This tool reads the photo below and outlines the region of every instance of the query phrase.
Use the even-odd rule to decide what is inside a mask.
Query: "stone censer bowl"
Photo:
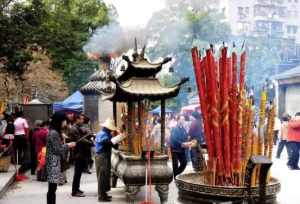
[[[147,160],[140,157],[141,156],[136,156],[117,150],[112,150],[112,168],[113,186],[115,186],[117,179],[121,179],[125,185],[125,193],[127,198],[129,202],[134,202],[136,194],[139,192],[141,187],[145,185]],[[161,203],[167,203],[168,199],[169,184],[173,181],[173,174],[172,169],[168,165],[168,155],[156,155],[151,160],[151,175],[152,185],[154,185],[157,192],[160,198]]]
[[[225,203],[243,203],[248,196],[247,188],[242,186],[217,186],[209,185],[204,183],[204,173],[189,173],[177,176],[175,181],[178,188],[179,198],[180,201],[186,201],[182,203],[187,203],[187,201],[192,201],[192,203],[206,204]],[[264,203],[276,203],[276,196],[280,190],[281,185],[277,179],[271,178],[270,182],[267,184],[265,196]],[[259,186],[251,187],[251,193],[252,203],[258,204],[262,202],[259,201],[259,188]]]

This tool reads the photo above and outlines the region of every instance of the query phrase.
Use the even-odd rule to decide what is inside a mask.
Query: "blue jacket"
[[[104,128],[99,132],[97,133],[95,141],[96,142],[95,149],[97,154],[104,152],[111,152],[111,149],[112,145],[111,140],[112,136],[109,130],[105,128]]]
[[[172,128],[171,132],[171,136],[170,140],[171,150],[174,152],[184,152],[185,150],[186,149],[182,147],[182,143],[187,142],[188,140],[188,135],[184,127],[181,127],[177,126],[173,128]]]

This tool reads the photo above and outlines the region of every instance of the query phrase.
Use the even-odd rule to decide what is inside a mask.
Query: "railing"
[[[255,4],[266,5],[275,5],[273,4],[278,5],[282,5],[284,2],[284,0],[256,0],[255,3]]]

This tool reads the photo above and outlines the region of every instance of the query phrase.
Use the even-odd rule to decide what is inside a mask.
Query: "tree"
[[[165,3],[169,6],[154,14],[147,27],[147,34],[148,46],[150,49],[148,55],[152,58],[156,58],[161,56],[172,55],[176,60],[173,66],[176,73],[180,76],[186,76],[190,77],[190,84],[195,84],[190,50],[194,46],[198,46],[206,48],[210,43],[221,43],[228,40],[231,34],[229,25],[222,20],[225,18],[224,14],[220,13],[216,10],[210,8],[212,1],[204,0],[191,0],[187,1],[183,0],[170,0]],[[182,91],[178,98],[184,102],[188,95]],[[191,86],[195,90],[195,86]],[[207,7],[202,6],[207,4]]]
[[[0,58],[8,59],[4,70],[21,77],[25,70],[29,61],[32,60],[31,51],[32,48],[41,47],[48,52],[48,54],[52,59],[54,68],[62,71],[69,85],[74,89],[78,89],[81,84],[80,82],[77,87],[72,81],[80,81],[79,75],[72,72],[82,72],[88,70],[87,74],[94,70],[94,65],[86,60],[85,54],[81,49],[91,34],[97,27],[101,27],[109,22],[108,9],[102,0],[29,0],[25,1],[9,0],[0,0],[0,25],[1,29],[0,36]],[[82,67],[77,65],[85,65]]]
[[[274,36],[257,36],[259,37],[251,36],[235,36],[231,39],[234,40],[238,46],[237,52],[241,51],[241,46],[245,40],[245,45],[247,53],[247,64],[246,83],[248,87],[254,88],[255,99],[258,99],[260,96],[260,92],[262,89],[267,78],[271,78],[273,75],[277,74],[278,67],[281,61],[281,56],[285,49],[288,45],[288,41],[284,40],[283,38],[279,38]],[[258,102],[259,100],[255,100]]]

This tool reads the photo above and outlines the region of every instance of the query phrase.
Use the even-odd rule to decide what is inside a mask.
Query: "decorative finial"
[[[140,55],[143,60],[144,58],[146,46],[145,44],[142,49],[142,51]]]
[[[243,51],[245,44],[245,40],[243,40],[242,48],[241,48]]]
[[[134,52],[132,56],[133,56],[133,61],[135,61],[135,63],[138,59],[139,55],[138,54],[137,39],[135,37],[134,39]]]
[[[137,40],[135,36],[134,41],[134,52],[137,53],[138,53]]]

